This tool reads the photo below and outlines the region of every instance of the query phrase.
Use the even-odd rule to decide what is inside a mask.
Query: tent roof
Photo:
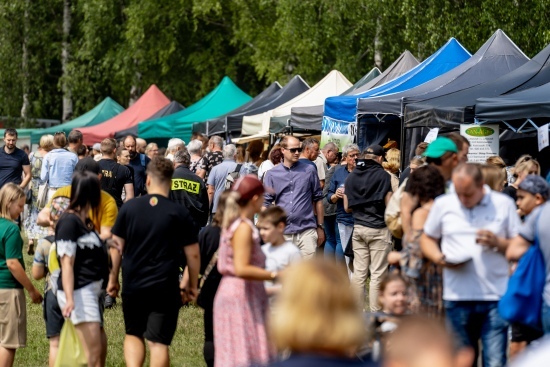
[[[266,99],[264,104],[235,115],[230,115],[226,118],[229,131],[239,132],[239,136],[243,126],[243,117],[249,115],[253,115],[265,112],[283,104],[310,89],[309,85],[303,80],[301,76],[296,75],[280,90]],[[214,125],[208,124],[207,135],[213,135],[225,130],[223,126],[224,122],[221,123],[215,121]]]
[[[262,106],[272,100],[272,97],[276,95],[283,87],[278,82],[274,82],[267,88],[246,104],[218,118],[206,121],[206,132],[210,135],[221,134],[225,133],[226,118],[231,117],[241,117],[245,115],[250,111]],[[240,130],[240,126],[235,126],[236,130]]]
[[[425,60],[414,68],[397,78],[382,85],[367,91],[363,93],[350,96],[343,96],[328,98],[325,102],[325,108],[324,115],[332,119],[351,122],[355,121],[357,102],[358,98],[364,98],[399,92],[407,90],[422,84],[456,67],[471,57],[467,50],[455,39],[451,38],[446,44]]]
[[[416,87],[402,92],[375,97],[359,99],[357,110],[358,115],[373,114],[384,114],[401,115],[402,98],[413,96],[415,99],[430,98],[437,95],[442,95],[474,86],[499,77],[506,74],[524,64],[529,59],[508,37],[502,30],[497,30],[473,56],[462,64],[440,76]]]
[[[93,145],[94,143],[101,142],[104,138],[113,137],[116,132],[130,127],[135,125],[140,121],[149,117],[156,112],[170,103],[169,99],[161,92],[156,85],[151,85],[147,91],[132,105],[127,109],[119,114],[100,124],[94,126],[78,129],[83,133],[85,145]]]
[[[532,59],[513,71],[494,80],[469,88],[442,96],[415,103],[406,104],[404,119],[406,127],[433,126],[455,126],[460,123],[473,122],[476,99],[484,97],[496,97],[504,94],[511,93],[539,86],[550,82],[550,44]]]
[[[351,87],[352,85],[349,81],[343,74],[336,70],[332,70],[325,77],[309,90],[299,95],[282,105],[276,108],[257,115],[243,117],[243,127],[242,131],[243,135],[251,135],[259,133],[269,133],[270,118],[281,116],[290,115],[292,107],[297,107],[314,106],[323,102],[327,97],[340,94]]]
[[[168,116],[153,120],[139,123],[138,128],[138,136],[145,139],[160,138],[169,138],[178,137],[188,142],[191,137],[193,123],[203,121],[220,116],[246,103],[252,99],[249,95],[242,91],[229,77],[225,76],[221,81],[216,88],[200,100],[184,110]]]
[[[185,107],[176,101],[172,101],[166,106],[158,111],[146,120],[145,121],[151,120],[170,115],[185,109]],[[115,138],[117,139],[122,138],[129,135],[136,137],[138,136],[138,126],[137,124],[129,128],[115,133]]]
[[[31,143],[35,144],[39,143],[41,136],[45,134],[55,134],[55,132],[63,131],[65,134],[69,134],[71,130],[97,125],[121,113],[125,109],[108,96],[104,100],[92,109],[82,115],[62,124],[48,128],[42,129],[37,129],[31,136]]]

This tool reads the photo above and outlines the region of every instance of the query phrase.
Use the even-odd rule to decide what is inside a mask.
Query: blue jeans
[[[543,302],[542,311],[542,318],[543,330],[545,335],[550,335],[550,306],[545,303],[547,302]]]
[[[444,305],[446,313],[446,320],[448,327],[454,332],[460,347],[468,346],[474,349],[476,357],[473,366],[477,366],[477,359],[479,353],[478,342],[481,338],[482,346],[482,357],[483,367],[504,367],[506,364],[506,360],[508,333],[507,334],[508,324],[500,316],[497,309],[498,302],[494,301],[444,301]]]
[[[344,261],[344,253],[341,242],[336,221],[336,215],[332,216],[328,216],[324,218],[324,228],[326,240],[325,239],[324,253],[325,257],[329,257],[334,258],[335,256],[337,260]]]

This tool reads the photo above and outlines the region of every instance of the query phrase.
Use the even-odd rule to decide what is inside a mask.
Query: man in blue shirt
[[[8,128],[4,131],[4,142],[5,144],[0,153],[0,188],[5,184],[11,182],[20,185],[23,189],[27,186],[31,179],[31,172],[30,163],[27,154],[22,150],[16,147],[18,135],[17,130]],[[24,179],[22,177],[24,172]]]
[[[125,149],[129,151],[130,156],[130,160],[129,165],[133,168],[134,176],[134,197],[137,197],[141,195],[145,195],[147,193],[145,185],[146,173],[146,168],[151,159],[144,154],[138,153],[136,149],[136,140],[134,136],[128,135],[124,140],[124,145]]]

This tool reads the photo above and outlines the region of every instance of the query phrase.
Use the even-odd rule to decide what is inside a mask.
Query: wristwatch
[[[324,224],[317,224],[317,228],[320,228],[324,230]]]

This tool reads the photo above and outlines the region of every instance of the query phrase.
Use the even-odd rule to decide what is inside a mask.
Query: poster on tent
[[[344,121],[336,120],[332,119],[328,117],[324,116],[322,122],[321,147],[330,142],[332,142],[336,144],[340,150],[346,145],[354,142],[356,134],[356,124]]]
[[[470,143],[468,158],[470,162],[484,163],[488,157],[492,156],[499,155],[499,127],[497,124],[491,125],[480,125],[473,124],[469,125],[461,125],[460,130],[461,135],[467,138]]]

